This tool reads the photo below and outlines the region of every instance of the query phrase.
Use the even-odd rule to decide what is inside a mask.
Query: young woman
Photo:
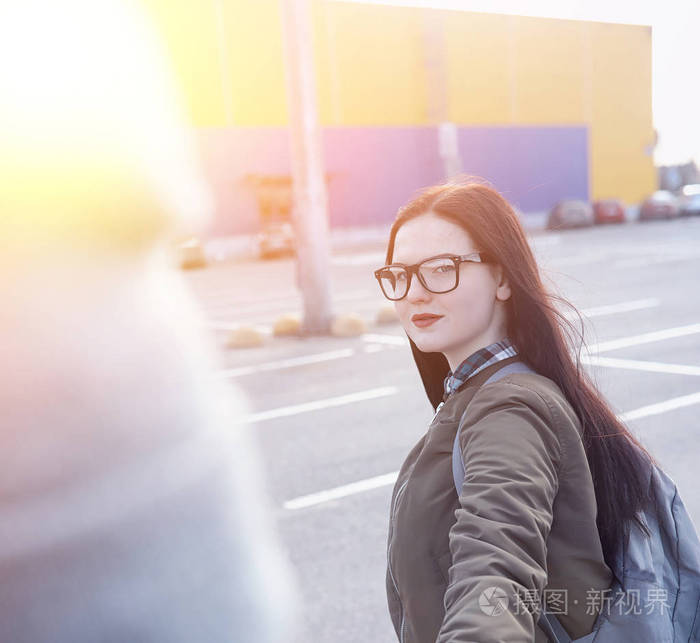
[[[558,298],[544,290],[532,252],[516,215],[504,198],[490,187],[477,183],[439,185],[425,190],[400,210],[391,230],[386,265],[374,272],[386,297],[394,301],[429,398],[437,412],[425,435],[412,449],[401,468],[392,497],[388,549],[387,589],[390,614],[401,643],[476,641],[519,642],[548,640],[537,614],[544,603],[573,639],[591,633],[604,593],[612,581],[611,568],[617,542],[641,508],[648,506],[648,476],[652,459],[614,415],[581,368],[574,343],[575,329],[553,305]],[[453,444],[459,427],[458,450],[466,473],[458,496],[452,469]],[[499,378],[494,374],[516,361],[522,370]]]

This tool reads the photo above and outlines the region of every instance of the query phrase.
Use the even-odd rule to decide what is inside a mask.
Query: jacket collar
[[[445,400],[473,377],[488,367],[501,361],[508,358],[517,356],[517,351],[510,339],[506,337],[502,340],[491,344],[476,351],[469,356],[455,369],[454,373],[450,371],[444,379],[444,389],[443,400]]]

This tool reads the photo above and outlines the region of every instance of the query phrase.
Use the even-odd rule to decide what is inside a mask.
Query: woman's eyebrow
[[[467,253],[443,253],[435,255],[430,255],[412,263],[404,262],[400,262],[393,259],[391,265],[397,264],[410,265],[416,265],[430,259],[440,258],[447,257],[460,256],[463,254],[469,254],[474,251]]]

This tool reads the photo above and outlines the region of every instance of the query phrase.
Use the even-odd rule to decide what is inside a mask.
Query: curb
[[[225,347],[232,349],[262,347],[275,338],[302,338],[301,331],[302,320],[300,314],[289,312],[278,317],[271,326],[241,325],[230,330],[225,341]],[[208,262],[219,262],[229,260],[258,260],[257,235],[240,235],[230,237],[215,238],[202,242],[201,247]],[[373,322],[368,322],[361,316],[355,313],[346,313],[334,317],[328,337],[356,337],[366,333],[371,327],[385,327],[400,322],[392,305],[383,305],[377,311]],[[331,230],[331,252],[345,252],[372,244],[383,246],[389,236],[390,224],[351,228],[338,228]],[[545,231],[547,213],[538,212],[526,214],[518,213],[525,232],[538,234]]]
[[[202,239],[203,252],[208,262],[237,261],[249,261],[259,259],[258,242],[258,233],[215,237]],[[391,223],[378,225],[357,227],[333,228],[329,231],[331,252],[336,253],[351,251],[369,244],[376,244],[384,247],[388,239]],[[519,213],[520,222],[527,233],[538,233],[546,231],[547,212],[533,212],[528,214]]]
[[[307,337],[300,334],[301,328],[301,316],[296,313],[286,313],[278,318],[271,327],[256,326],[247,324],[238,326],[228,331],[223,346],[228,349],[235,349],[258,348],[266,345],[276,338],[291,338],[306,339]],[[346,313],[335,316],[331,324],[330,332],[322,337],[352,338],[362,336],[375,327],[385,327],[398,323],[398,317],[392,307],[385,305],[379,309],[373,322],[369,322],[358,313]]]

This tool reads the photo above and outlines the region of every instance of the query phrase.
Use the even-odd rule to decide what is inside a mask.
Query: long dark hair
[[[460,183],[449,183],[424,189],[399,211],[391,229],[386,262],[391,263],[397,230],[407,221],[429,212],[453,222],[467,231],[478,249],[491,257],[501,266],[510,285],[511,295],[506,303],[508,336],[518,349],[519,357],[538,373],[551,379],[558,385],[578,416],[582,426],[582,438],[592,475],[597,503],[597,525],[606,562],[614,571],[613,562],[619,545],[633,522],[648,533],[637,512],[648,508],[653,499],[650,495],[649,476],[653,458],[614,414],[581,365],[580,352],[584,344],[583,332],[567,319],[555,304],[567,306],[578,314],[574,306],[558,295],[548,292],[541,280],[536,262],[517,216],[507,201],[487,184],[471,181]],[[411,341],[411,347],[430,401],[435,407],[442,396],[442,382],[450,367],[442,353],[424,353]]]

